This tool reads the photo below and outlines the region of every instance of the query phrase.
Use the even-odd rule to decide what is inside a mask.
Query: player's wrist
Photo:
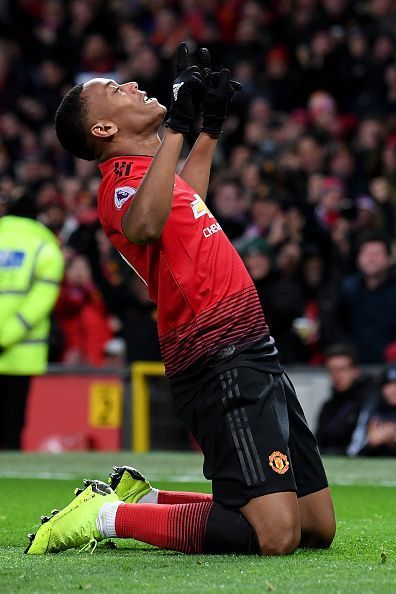
[[[171,127],[165,123],[165,127],[166,129],[164,137],[164,140],[166,136],[167,137],[171,136],[172,137],[178,137],[181,135],[183,135],[183,132],[181,132],[178,130],[176,130]]]
[[[190,129],[190,123],[184,122],[175,118],[171,116],[166,120],[165,125],[166,128],[175,133],[182,134],[184,135],[189,133]]]
[[[202,126],[200,131],[208,134],[212,136],[218,137],[221,135],[223,126],[225,121],[225,117],[214,116],[206,115],[204,113]]]
[[[201,128],[200,132],[199,130],[199,135],[201,138],[205,138],[210,142],[217,141],[219,137],[219,134],[215,134],[208,132],[206,132]]]

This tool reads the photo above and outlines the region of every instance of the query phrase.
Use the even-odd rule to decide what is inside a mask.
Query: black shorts
[[[252,498],[276,492],[295,491],[299,497],[318,491],[328,486],[326,477],[315,437],[310,430],[292,384],[280,365],[266,362],[267,346],[265,342],[249,347],[226,358],[219,357],[201,367],[190,367],[189,372],[171,379],[171,389],[177,412],[202,449],[204,456],[204,475],[212,484],[214,501],[229,507],[240,508],[249,502]]]

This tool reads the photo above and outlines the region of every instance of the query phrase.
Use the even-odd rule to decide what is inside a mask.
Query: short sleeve
[[[124,236],[122,228],[122,219],[126,211],[134,198],[142,178],[132,177],[128,178],[123,178],[117,182],[114,182],[106,188],[103,189],[103,193],[100,197],[99,210],[99,216],[106,233],[112,235],[116,232],[120,233]]]

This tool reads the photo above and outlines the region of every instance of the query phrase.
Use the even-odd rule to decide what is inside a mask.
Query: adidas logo
[[[185,82],[180,82],[182,83],[177,83],[173,85],[173,95],[176,102],[177,99],[179,90],[184,83]]]

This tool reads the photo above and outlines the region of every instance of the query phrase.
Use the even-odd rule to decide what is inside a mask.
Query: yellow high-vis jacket
[[[50,326],[50,316],[59,292],[60,283],[63,277],[64,262],[62,253],[55,235],[41,223],[31,219],[14,216],[5,216],[0,219],[0,346],[3,350],[0,354],[0,374],[13,375],[36,375],[45,372],[47,366],[48,350],[48,338]]]

